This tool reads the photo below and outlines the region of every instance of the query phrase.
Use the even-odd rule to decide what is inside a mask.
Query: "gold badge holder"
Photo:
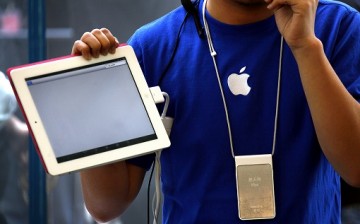
[[[265,154],[263,155],[239,156],[235,156],[236,168],[237,195],[238,199],[238,204],[239,218],[242,220],[271,219],[275,218],[275,205],[274,184],[273,179],[272,154]]]

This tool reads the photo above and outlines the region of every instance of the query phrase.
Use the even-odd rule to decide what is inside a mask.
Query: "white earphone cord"
[[[216,56],[216,52],[214,47],[206,18],[206,13],[205,12],[206,8],[207,0],[204,0],[203,6],[202,9],[202,13],[205,31],[209,48],[210,54],[212,58],[220,90],[224,107],[227,125],[228,129],[229,139],[231,151],[233,158],[235,158],[231,128],[228,111],[224,93],[216,61],[215,56]],[[285,38],[281,37],[280,49],[279,64],[278,74],[277,91],[276,105],[275,112],[274,125],[274,129],[272,149],[272,154],[273,156],[275,152],[276,140],[277,131],[278,117],[279,104],[280,98],[281,80],[282,66],[283,44],[284,39]]]

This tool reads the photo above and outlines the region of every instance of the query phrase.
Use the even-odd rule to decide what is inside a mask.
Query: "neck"
[[[266,19],[273,15],[273,12],[267,9],[266,4],[263,0],[208,0],[206,7],[211,16],[221,22],[232,25],[241,25],[248,24],[260,21]]]

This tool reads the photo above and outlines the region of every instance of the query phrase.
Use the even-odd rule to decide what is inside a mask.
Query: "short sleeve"
[[[142,168],[147,171],[150,169],[152,164],[154,160],[155,154],[148,154],[150,155],[146,155],[130,159],[126,161],[126,162],[137,166]]]
[[[360,13],[354,10],[348,9],[348,10],[344,17],[342,18],[341,25],[338,31],[337,38],[332,56],[330,59],[330,61],[339,77],[351,95],[360,103]]]

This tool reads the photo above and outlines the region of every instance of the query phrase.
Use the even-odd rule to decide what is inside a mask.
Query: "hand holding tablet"
[[[80,56],[65,57],[12,68],[8,69],[8,76],[31,133],[39,154],[48,173],[55,175],[66,173],[147,154],[170,146],[170,142],[151,94],[132,48],[128,45],[117,48],[115,53],[87,60]]]

